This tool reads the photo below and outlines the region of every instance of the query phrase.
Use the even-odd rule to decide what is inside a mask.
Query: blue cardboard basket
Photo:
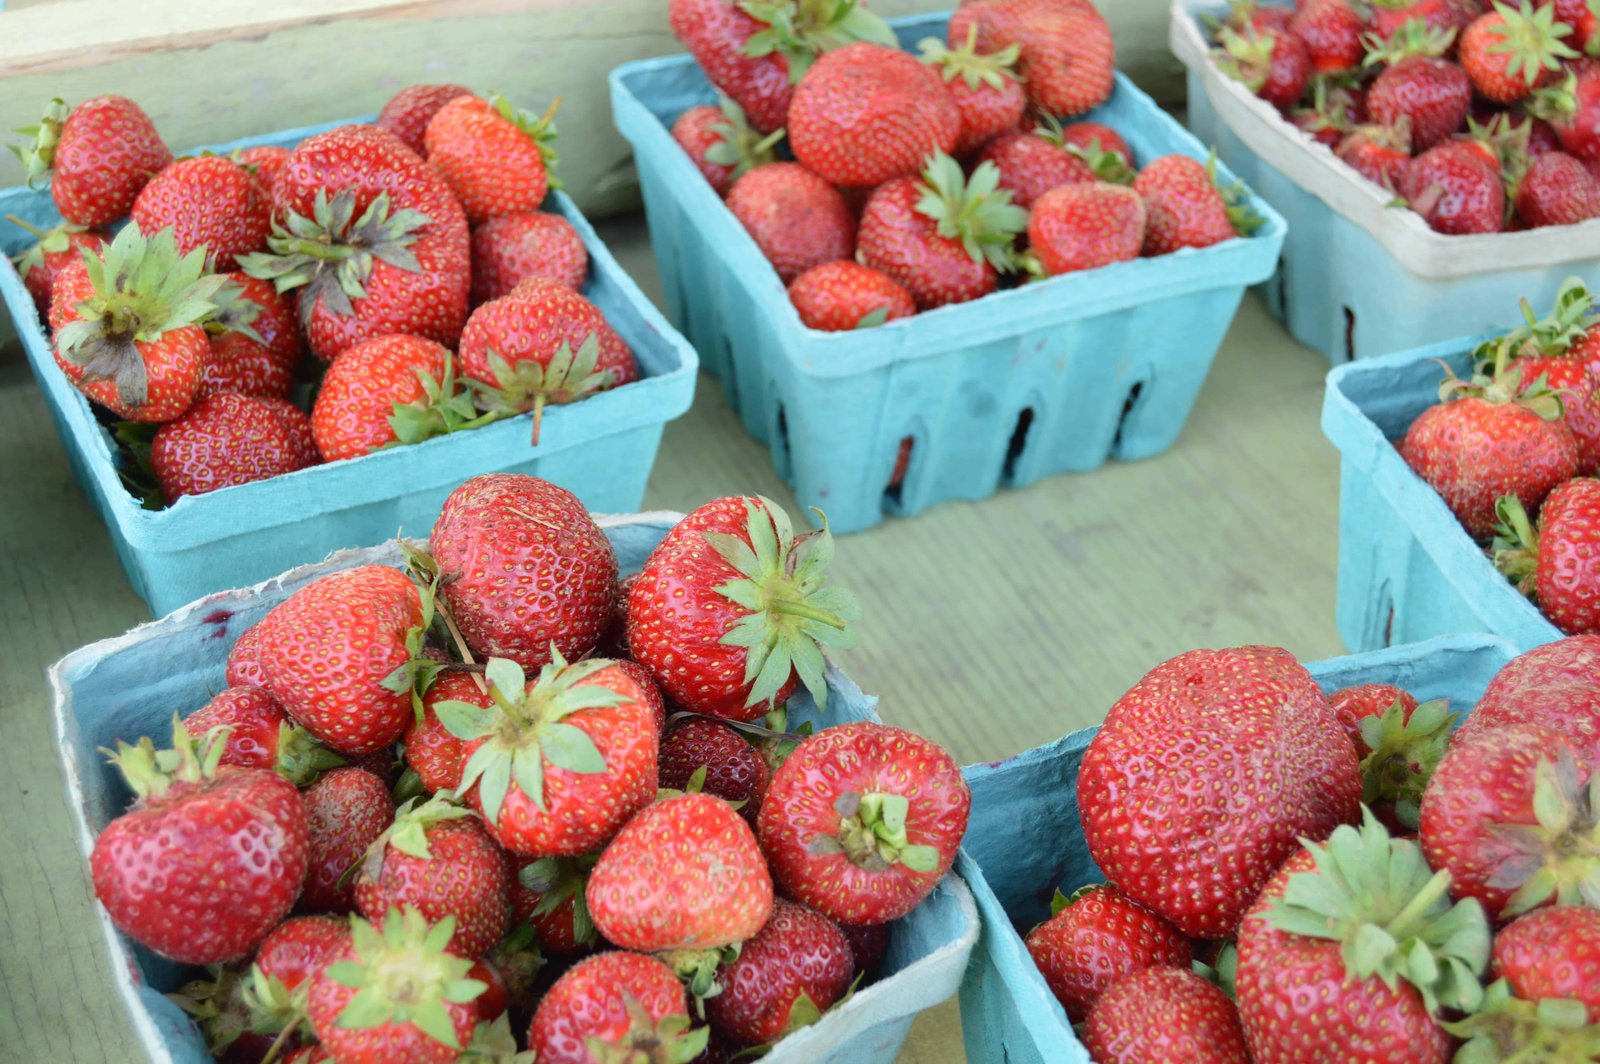
[[[97,833],[127,806],[131,794],[98,749],[145,735],[167,740],[174,708],[191,713],[225,685],[226,654],[239,635],[297,589],[331,571],[363,564],[402,564],[397,545],[341,551],[320,563],[300,567],[252,588],[217,593],[157,621],[75,651],[52,667],[53,712],[79,847],[87,859]],[[920,907],[892,925],[887,957],[879,978],[811,1026],[789,1035],[764,1059],[784,1064],[892,1064],[916,1014],[955,995],[980,931],[972,894],[957,875],[951,874]],[[185,968],[162,959],[120,934],[97,906],[118,987],[142,1046],[157,1064],[198,1064],[212,1060],[198,1031],[182,1011],[162,995],[180,986]],[[833,665],[828,666],[829,708],[820,712],[803,691],[790,702],[791,723],[823,727],[855,720],[878,720],[875,702]],[[623,575],[637,570],[680,515],[657,513],[598,519],[614,546]]]
[[[1089,1064],[1090,1056],[1075,1037],[1070,1021],[1029,955],[1022,935],[1048,918],[1055,889],[1066,891],[1104,880],[1089,854],[1075,795],[1081,758],[1099,728],[1087,728],[1004,761],[969,766],[964,770],[973,792],[973,818],[957,868],[976,897],[984,929],[959,995],[968,1064]],[[1445,698],[1461,716],[1471,709],[1495,673],[1518,652],[1511,643],[1492,636],[1455,636],[1307,665],[1327,693],[1363,682],[1396,683],[1423,700]]]
[[[698,357],[688,343],[667,323],[620,266],[570,199],[557,191],[546,206],[575,225],[590,253],[590,275],[584,291],[631,347],[642,371],[640,381],[545,413],[539,446],[531,447],[529,420],[523,418],[180,500],[161,511],[144,510],[119,481],[116,444],[89,404],[60,371],[33,303],[9,259],[0,258],[0,289],[77,477],[106,523],[129,580],[158,616],[213,590],[251,584],[340,548],[381,543],[399,530],[425,535],[448,493],[466,477],[487,471],[535,474],[570,489],[596,513],[638,510],[666,421],[681,415],[692,402]],[[12,213],[42,228],[61,222],[47,191],[0,190],[0,218]],[[237,141],[211,149],[220,153],[259,144],[291,146],[340,122]],[[0,222],[0,252],[13,255],[32,239],[21,228]]]
[[[1437,492],[1411,470],[1394,445],[1423,410],[1437,402],[1443,362],[1462,377],[1470,373],[1471,353],[1481,341],[1502,334],[1497,332],[1340,366],[1328,374],[1321,428],[1341,453],[1337,626],[1347,646],[1359,652],[1456,632],[1481,631],[1503,636],[1524,649],[1560,638],[1562,633],[1502,575],[1464,529]]]
[[[1413,211],[1388,206],[1394,197],[1337,160],[1330,149],[1286,122],[1273,107],[1218,70],[1208,54],[1209,40],[1199,16],[1226,14],[1227,0],[1171,0],[1170,47],[1188,69],[1188,123],[1197,136],[1216,147],[1221,158],[1289,221],[1280,269],[1263,287],[1270,310],[1300,342],[1317,350],[1334,363],[1404,350],[1494,328],[1504,307],[1527,295],[1539,306],[1552,301],[1563,280],[1574,274],[1600,280],[1600,221],[1515,233],[1451,236],[1436,233]]]
[[[771,447],[775,467],[805,504],[824,508],[835,531],[855,531],[877,524],[886,512],[908,516],[943,500],[985,498],[1003,486],[1023,486],[1060,471],[1097,469],[1110,457],[1133,460],[1161,453],[1176,441],[1246,287],[1272,274],[1284,236],[1284,221],[1258,198],[1251,203],[1268,220],[1251,238],[1034,283],[857,332],[827,333],[805,328],[770,263],[669,134],[672,121],[689,107],[714,101],[714,91],[691,57],[679,56],[625,64],[610,74],[616,125],[633,146],[670,317],[693,341],[752,436]],[[1205,160],[1206,149],[1120,74],[1113,97],[1089,116],[1123,133],[1139,160],[1180,152]],[[946,16],[922,16],[894,22],[902,46],[945,33]],[[914,440],[907,478],[896,493],[886,489],[904,437]]]

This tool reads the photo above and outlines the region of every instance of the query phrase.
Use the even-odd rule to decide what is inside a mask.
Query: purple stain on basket
[[[213,626],[213,630],[204,637],[209,640],[227,637],[227,626],[233,615],[232,611],[224,609],[219,609],[205,615],[202,619],[202,623]]]

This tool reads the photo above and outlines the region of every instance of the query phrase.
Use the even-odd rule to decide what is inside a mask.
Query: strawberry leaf
[[[555,723],[547,726],[542,739],[543,754],[552,764],[575,773],[594,774],[606,771],[606,763],[589,735],[574,725],[563,723]]]

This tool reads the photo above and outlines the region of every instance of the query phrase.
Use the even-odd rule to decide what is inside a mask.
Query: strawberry
[[[311,982],[308,1014],[317,1037],[336,1064],[377,1064],[381,1061],[404,1061],[408,1064],[451,1064],[459,1059],[479,1016],[473,1001],[486,990],[485,983],[468,977],[474,963],[448,950],[455,923],[450,917],[430,927],[419,911],[390,909],[378,926],[353,917],[348,945]]]
[[[1310,99],[1303,105],[1289,110],[1288,117],[1295,126],[1330,148],[1336,148],[1360,124],[1367,120],[1366,95],[1364,89],[1340,84],[1342,77],[1325,75],[1312,78]]]
[[[1463,129],[1472,106],[1472,83],[1463,68],[1444,58],[1454,38],[1449,31],[1427,30],[1421,22],[1413,22],[1379,46],[1368,51],[1364,64],[1383,67],[1364,97],[1371,121],[1392,128],[1403,120],[1408,124],[1413,150],[1422,152],[1450,138]]]
[[[1085,158],[1093,158],[1103,153],[1110,153],[1118,156],[1126,166],[1132,167],[1134,160],[1132,150],[1120,134],[1105,124],[1089,121],[1081,121],[1061,126],[1058,133],[1063,145],[1070,150],[1075,149],[1082,152]]]
[[[260,640],[265,631],[259,624],[246,629],[237,639],[228,653],[225,676],[228,686],[248,686],[265,687],[265,673],[259,662]]]
[[[356,907],[363,916],[377,923],[391,909],[416,909],[431,923],[453,916],[455,924],[448,949],[462,957],[479,958],[489,951],[505,932],[510,909],[508,868],[500,849],[468,809],[452,804],[441,796],[420,804],[415,798],[397,810],[389,827],[369,846],[354,883]]]
[[[848,259],[816,265],[799,276],[788,287],[789,296],[804,324],[809,328],[827,331],[845,331],[874,326],[916,314],[916,308],[910,294],[899,284],[881,272]]]
[[[393,333],[413,334],[454,347],[468,312],[470,236],[462,207],[439,174],[391,135],[373,127],[345,126],[309,137],[292,150],[273,188],[274,220],[269,253],[244,256],[239,265],[250,275],[274,281],[280,292],[299,288],[298,308],[310,350],[325,363],[362,340]]]
[[[69,110],[63,100],[52,99],[39,125],[18,130],[35,138],[29,146],[11,148],[20,158],[28,185],[32,188],[48,180],[56,207],[67,222],[90,228],[104,227],[127,216],[144,184],[174,160],[145,111],[126,97],[107,95],[90,99]]]
[[[850,985],[854,967],[850,945],[836,924],[808,908],[777,898],[767,923],[742,946],[736,959],[720,967],[716,979],[722,991],[706,1002],[707,1016],[713,1027],[741,1044],[754,1045],[775,1042],[786,1034],[815,1022],[820,1015],[842,999]]]
[[[1392,705],[1399,703],[1405,720],[1409,720],[1419,703],[1413,695],[1397,686],[1385,683],[1366,683],[1342,689],[1329,695],[1329,702],[1356,748],[1358,756],[1364,757],[1372,751],[1362,739],[1362,721],[1367,718],[1382,718]]]
[[[744,820],[723,800],[708,794],[682,794],[652,802],[635,815],[605,847],[591,873],[585,892],[589,914],[600,936],[620,947],[642,951],[713,952],[749,939],[766,923],[773,909],[773,883],[754,834]]]
[[[490,658],[485,670],[494,706],[488,710],[468,702],[440,701],[433,708],[452,734],[464,741],[466,758],[460,793],[468,793],[495,838],[511,852],[539,856],[577,856],[598,848],[656,795],[659,733],[642,693],[627,675],[604,658],[569,664],[557,652],[534,681],[528,681],[521,667],[506,658]]]
[[[512,884],[513,920],[530,927],[541,949],[552,953],[569,954],[586,951],[594,947],[598,940],[585,895],[588,879],[599,855],[585,855],[573,858],[513,858],[516,876]]]
[[[323,459],[315,444],[313,428],[310,417],[287,400],[273,397],[257,397],[257,402],[266,407],[276,415],[289,437],[289,446],[297,464],[303,467],[321,463]]]
[[[344,763],[342,759],[315,742],[306,731],[291,722],[270,694],[257,686],[230,686],[186,718],[185,726],[191,735],[204,735],[213,728],[226,725],[229,729],[217,764],[224,766],[273,769],[296,786],[308,786],[323,772]]]
[[[299,894],[307,865],[307,822],[295,786],[270,770],[217,766],[225,746],[224,734],[217,731],[195,740],[174,717],[172,750],[158,753],[148,737],[134,746],[121,742],[112,758],[135,795],[134,804],[96,837],[90,863],[95,893],[118,929],[159,954],[184,964],[212,964],[244,957],[285,917]]]
[[[839,191],[798,163],[776,162],[754,168],[735,181],[727,196],[728,208],[750,234],[765,257],[773,264],[785,286],[811,267],[824,263],[852,258],[855,248],[855,217]]]
[[[588,273],[588,253],[580,235],[570,222],[558,215],[536,211],[497,217],[477,227],[472,234],[473,281],[472,302],[476,305],[508,295],[524,278],[535,275],[548,277],[580,292]]]
[[[1289,31],[1305,42],[1313,66],[1320,72],[1338,72],[1354,70],[1361,65],[1366,50],[1363,39],[1368,29],[1363,6],[1359,0],[1305,0],[1297,6],[1297,10],[1289,25]]]
[[[1392,192],[1399,188],[1411,163],[1410,145],[1408,127],[1365,126],[1355,129],[1342,139],[1336,149],[1336,155],[1368,180]]]
[[[1447,141],[1417,156],[1401,175],[1398,191],[1414,210],[1436,231],[1449,234],[1498,232],[1504,228],[1505,192],[1500,173],[1485,161],[1479,152],[1465,141]]]
[[[1585,0],[1535,0],[1537,6],[1552,8],[1556,19],[1569,27],[1569,31],[1563,39],[1575,48],[1589,50],[1595,40],[1596,27],[1600,24],[1600,14]]]
[[[989,2],[965,4],[951,15],[946,38],[953,46],[967,39],[972,24],[978,26],[977,51],[991,54],[1016,44],[1021,51],[1017,67],[1030,102],[1047,113],[1069,117],[1089,111],[1106,102],[1114,89],[1115,51],[1110,27],[1089,0],[993,0]]]
[[[1592,763],[1577,755],[1562,734],[1534,724],[1506,725],[1456,741],[1441,762],[1422,798],[1420,839],[1430,865],[1450,874],[1452,891],[1459,897],[1479,899],[1491,917],[1503,922],[1542,904],[1600,904],[1600,884],[1593,855],[1600,842]]]
[[[1532,108],[1550,121],[1564,151],[1588,164],[1600,159],[1600,63],[1586,60],[1573,64],[1568,77],[1560,83],[1542,91]]]
[[[850,944],[854,963],[854,969],[858,977],[870,979],[882,964],[887,954],[891,933],[889,924],[861,925],[839,924],[839,928]]]
[[[1240,197],[1243,186],[1236,184],[1226,189],[1217,184],[1214,155],[1206,165],[1184,155],[1168,155],[1153,160],[1136,176],[1132,187],[1146,200],[1147,216],[1143,254],[1149,256],[1169,254],[1187,247],[1204,248],[1251,232],[1264,222]]]
[[[759,754],[735,729],[714,719],[694,718],[674,726],[662,739],[659,760],[659,785],[664,788],[687,791],[696,774],[702,775],[699,790],[738,805],[740,812],[753,826],[770,779],[770,770]]]
[[[304,791],[303,798],[309,822],[310,858],[301,907],[314,912],[344,912],[355,908],[355,881],[352,873],[371,846],[389,830],[396,814],[384,780],[366,769],[352,767],[329,771]]]
[[[289,156],[289,149],[280,146],[268,145],[259,145],[235,151],[231,157],[255,175],[270,198],[275,187],[276,180]]]
[[[1138,258],[1145,238],[1146,216],[1145,200],[1133,189],[1104,182],[1066,185],[1053,190],[1034,202],[1027,227],[1030,250],[1046,276],[1085,270]]]
[[[56,275],[50,312],[56,362],[76,388],[123,419],[157,423],[175,420],[190,406],[211,351],[202,322],[216,308],[213,298],[226,279],[205,273],[203,251],[179,256],[170,230],[147,238],[131,223],[96,255],[87,253]]]
[[[1483,997],[1478,978],[1488,959],[1491,932],[1482,907],[1473,899],[1452,903],[1448,872],[1431,873],[1416,842],[1393,838],[1369,812],[1361,828],[1339,825],[1323,845],[1309,841],[1270,879],[1240,926],[1236,978],[1238,1009],[1252,1058],[1261,1064],[1310,1060],[1430,1061],[1445,1064],[1452,1044],[1437,1020],[1440,1008],[1472,1010]]]
[[[1445,1025],[1447,1031],[1465,1042],[1457,1052],[1457,1061],[1482,1060],[1594,1061],[1600,1054],[1600,1025],[1587,1022],[1587,1014],[1581,1002],[1571,999],[1524,1000],[1514,994],[1507,979],[1499,979],[1487,988],[1481,1006],[1465,1019]]]
[[[1600,571],[1595,564],[1595,544],[1600,543],[1600,480],[1585,477],[1569,481],[1556,487],[1544,501],[1537,531],[1533,529],[1524,507],[1511,495],[1502,500],[1499,510],[1504,526],[1493,546],[1495,565],[1526,594],[1535,599],[1544,615],[1567,635],[1600,631]]]
[[[936,155],[920,178],[899,178],[877,188],[864,207],[858,236],[860,260],[906,287],[921,310],[978,298],[998,289],[999,270],[1014,268],[1014,236],[1026,227],[1027,212],[1011,202],[1011,193],[1000,188],[1001,172],[990,163],[980,163],[968,180],[956,162],[947,155]]]
[[[1465,742],[1483,733],[1513,724],[1534,724],[1550,728],[1566,736],[1580,756],[1600,764],[1600,636],[1582,635],[1557,640],[1519,655],[1500,670],[1487,687],[1476,708],[1457,732],[1456,742]]]
[[[290,1045],[295,1044],[307,1018],[307,1004],[312,980],[341,954],[349,944],[350,926],[347,918],[321,915],[290,918],[277,926],[260,945],[241,996],[248,1029],[268,1044],[276,1032]],[[222,1061],[266,1060],[271,1051],[265,1044],[260,1055],[244,1056],[241,1051],[248,1048],[241,1039]]]
[[[35,237],[36,243],[11,258],[34,301],[41,321],[47,318],[55,279],[67,264],[83,257],[79,249],[92,255],[99,254],[108,240],[102,232],[66,223],[42,231],[14,215],[8,215],[7,220],[26,230]]]
[[[1322,838],[1336,825],[1356,819],[1361,783],[1355,750],[1316,683],[1286,650],[1260,646],[1189,652],[1159,665],[1117,701],[1084,756],[1079,779],[1079,803],[1089,850],[1111,884],[1193,937],[1220,938],[1230,933],[1278,864],[1296,849],[1299,837]]]
[[[475,226],[501,216],[536,211],[543,202],[551,183],[556,156],[552,146],[556,132],[553,119],[559,100],[537,120],[497,94],[486,100],[470,95],[458,96],[442,106],[429,122],[425,133],[426,158],[461,202],[469,223]]]
[[[1114,984],[1139,971],[1152,966],[1188,967],[1193,957],[1190,943],[1172,925],[1106,884],[1081,888],[1069,898],[1057,892],[1049,920],[1030,931],[1026,937],[1027,950],[1072,1023],[1082,1023],[1100,996]]]
[[[610,542],[576,496],[555,484],[522,474],[484,474],[466,481],[447,497],[431,533],[432,558],[441,577],[440,596],[469,647],[480,657],[508,657],[529,669],[542,668],[557,653],[575,659],[588,655],[602,635],[609,620],[616,592],[617,562]]]
[[[396,333],[359,342],[343,351],[325,373],[312,410],[312,429],[317,448],[327,462],[355,458],[398,443],[414,443],[461,428],[475,416],[470,396],[457,386],[449,350],[431,339]]]
[[[883,923],[910,912],[932,891],[952,863],[967,826],[971,795],[952,758],[935,743],[903,730],[867,721],[831,727],[802,741],[773,775],[759,816],[759,835],[774,877],[788,895],[836,921],[857,924]]]
[[[1536,910],[1512,922],[1495,936],[1492,955],[1495,969],[1518,998],[1530,1001],[1558,999],[1582,1002],[1590,1024],[1600,1024],[1600,909],[1584,906],[1562,905]]]
[[[409,726],[404,738],[404,756],[406,764],[417,773],[423,786],[430,792],[454,791],[459,788],[465,761],[462,742],[450,733],[433,708],[439,701],[464,701],[486,708],[491,704],[485,683],[469,672],[443,672],[429,687],[423,697],[424,715]]]
[[[751,169],[776,161],[775,147],[784,135],[781,130],[763,135],[751,127],[742,108],[730,98],[722,97],[717,106],[701,105],[689,108],[674,121],[670,134],[688,155],[719,196],[725,196],[735,180]]]
[[[1250,1058],[1235,1006],[1221,989],[1189,970],[1171,967],[1157,967],[1141,971],[1116,983],[1101,997],[1089,1015],[1084,1032],[1084,1046],[1100,1064],[1140,1064],[1147,1061],[1186,1060],[1214,1062],[1218,1064],[1249,1064]]]
[[[985,145],[978,157],[979,165],[990,163],[999,169],[998,188],[1011,192],[1011,202],[1026,209],[1046,193],[1063,185],[1093,181],[1097,175],[1089,163],[1072,152],[1036,133],[1013,132],[1000,135]]]
[[[402,89],[386,103],[379,113],[374,125],[393,135],[419,156],[426,156],[425,133],[429,122],[446,104],[460,96],[472,96],[471,89],[452,84],[418,84]]]
[[[665,700],[658,685],[649,670],[637,662],[625,659],[616,661],[616,666],[624,672],[639,688],[647,708],[657,723],[658,733],[665,734],[667,714]],[[623,614],[625,625],[626,607],[626,592],[619,583],[619,601],[617,610]],[[631,580],[621,582],[631,588]]]
[[[265,1059],[276,1040],[275,1035],[303,1018],[303,995],[297,996],[279,986],[272,986],[264,976],[258,979],[253,970],[211,965],[202,977],[196,977],[165,997],[184,1011],[203,1034],[207,1051],[224,1064],[254,1064]],[[298,1032],[291,1031],[283,1035],[282,1048],[291,1049],[299,1043]],[[294,926],[298,920],[288,920],[278,928]],[[338,922],[336,929],[343,936],[345,926]]]
[[[854,643],[850,622],[860,615],[853,595],[823,583],[834,545],[827,528],[795,538],[787,513],[765,497],[725,497],[699,507],[675,526],[648,557],[629,594],[628,642],[636,660],[650,670],[668,699],[689,711],[738,720],[754,720],[786,700],[801,680],[819,707],[827,703],[822,647],[844,649]]]
[[[1521,300],[1519,308],[1525,321],[1500,339],[1478,347],[1474,359],[1485,372],[1505,354],[1513,356],[1510,363],[1534,392],[1543,387],[1555,392],[1561,401],[1561,419],[1574,436],[1578,451],[1578,472],[1588,474],[1600,467],[1600,367],[1585,361],[1579,350],[1586,341],[1595,301],[1582,281],[1571,277],[1559,289],[1553,310],[1546,318],[1537,318],[1528,300]]]
[[[209,267],[223,273],[234,269],[238,256],[265,249],[271,227],[270,202],[265,187],[248,169],[225,157],[202,156],[175,161],[153,177],[141,190],[131,209],[132,220],[147,234],[173,228],[180,254],[203,247]]]
[[[1372,0],[1372,26],[1377,35],[1386,41],[1392,38],[1410,22],[1419,21],[1429,30],[1460,32],[1483,12],[1484,0]]]
[[[292,472],[302,467],[291,448],[288,435],[278,415],[253,397],[225,392],[200,399],[181,417],[159,427],[151,443],[151,464],[162,493],[169,505],[185,495],[196,495]]]
[[[213,298],[218,309],[206,325],[211,355],[202,370],[196,400],[218,393],[231,392],[265,398],[287,399],[302,356],[302,343],[291,304],[269,283],[240,272],[231,273]]]
[[[1447,702],[1437,700],[1417,705],[1414,698],[1402,692],[1379,711],[1367,688],[1356,688],[1357,694],[1368,694],[1369,705],[1336,707],[1347,730],[1356,727],[1356,750],[1361,757],[1362,801],[1387,828],[1397,833],[1414,834],[1418,826],[1420,801],[1451,740],[1452,719]],[[1387,685],[1369,685],[1380,690]],[[1363,714],[1352,721],[1353,713]]]
[[[633,953],[613,951],[593,955],[570,968],[549,990],[539,1004],[528,1033],[528,1042],[539,1064],[599,1064],[604,1061],[648,1061],[652,1064],[689,1064],[705,1049],[707,1029],[688,1030],[690,1023],[684,990],[671,969],[657,959]]]
[[[1555,19],[1554,7],[1533,7],[1528,0],[1521,0],[1520,8],[1495,0],[1491,10],[1474,19],[1462,32],[1459,42],[1460,62],[1480,95],[1498,103],[1515,103],[1551,81],[1559,71],[1561,60],[1576,58],[1579,54],[1562,41],[1572,27]]]
[[[923,62],[933,66],[942,77],[960,115],[960,133],[952,150],[958,156],[967,155],[998,135],[1017,128],[1027,105],[1026,95],[1014,69],[1020,55],[1020,47],[1013,45],[992,54],[979,54],[976,49],[977,24],[968,26],[967,38],[959,48],[950,48],[934,37],[918,42]]]
[[[1259,32],[1251,27],[1239,32],[1225,26],[1217,36],[1218,47],[1214,53],[1216,64],[1224,74],[1244,84],[1253,93],[1282,111],[1286,111],[1301,100],[1313,72],[1311,55],[1304,41],[1290,30],[1270,30]]]
[[[1600,182],[1579,160],[1560,151],[1552,151],[1534,157],[1509,192],[1518,218],[1528,227],[1575,224],[1600,216]]]

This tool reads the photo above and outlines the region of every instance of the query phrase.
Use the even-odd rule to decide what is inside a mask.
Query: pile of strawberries
[[[117,419],[130,473],[145,465],[166,502],[534,412],[534,443],[545,404],[570,402],[639,377],[633,353],[582,292],[589,261],[581,236],[565,218],[539,210],[553,181],[552,115],[536,120],[495,96],[485,100],[456,85],[418,85],[399,92],[372,126],[349,125],[310,137],[292,149],[264,147],[175,159],[140,106],[120,96],[97,97],[70,109],[55,100],[22,154],[31,184],[47,180],[64,225],[42,232],[16,263],[52,333],[56,361],[73,385]]]
[[[1600,24],[1588,0],[1298,0],[1292,8],[1234,0],[1232,14],[1215,23],[1215,62],[1365,177],[1391,191],[1439,233],[1485,233],[1572,224],[1600,216],[1600,62]]]
[[[1170,1061],[1300,1064],[1309,1061],[1401,1061],[1414,1064],[1497,1060],[1588,1061],[1600,1055],[1600,636],[1582,635],[1540,647],[1506,664],[1452,737],[1453,714],[1443,701],[1423,703],[1399,687],[1373,682],[1326,695],[1287,650],[1258,646],[1188,652],[1153,669],[1112,707],[1081,763],[1077,801],[1090,853],[1107,881],[1058,900],[1053,917],[1026,936],[1030,953],[1099,1064]]]
[[[826,331],[850,330],[981,297],[1017,280],[1062,274],[1226,241],[1261,224],[1234,187],[1218,188],[1214,169],[1181,154],[1147,160],[1141,171],[1121,134],[1095,121],[1064,123],[1106,103],[1114,88],[1114,49],[1110,28],[1089,0],[986,0],[963,3],[950,19],[946,41],[923,40],[921,60],[901,51],[889,26],[854,2],[753,3],[730,0],[670,0],[671,27],[725,97],[720,106],[695,106],[678,117],[671,132],[774,266],[806,326]],[[776,154],[786,142],[792,162]]]
[[[855,599],[824,581],[833,546],[827,530],[796,536],[782,510],[765,498],[718,498],[668,532],[638,573],[621,580],[610,541],[570,492],[532,477],[496,473],[466,481],[446,500],[426,549],[406,543],[407,570],[373,564],[337,571],[302,587],[239,637],[227,658],[228,688],[175,724],[172,749],[120,742],[115,757],[137,799],[98,836],[91,860],[95,892],[120,930],[164,956],[210,969],[176,996],[228,1062],[520,1062],[711,1061],[778,1040],[845,999],[884,960],[893,921],[917,907],[951,866],[966,828],[970,796],[957,766],[939,746],[901,729],[865,722],[785,733],[784,705],[801,684],[825,707],[824,648],[851,644]]]

